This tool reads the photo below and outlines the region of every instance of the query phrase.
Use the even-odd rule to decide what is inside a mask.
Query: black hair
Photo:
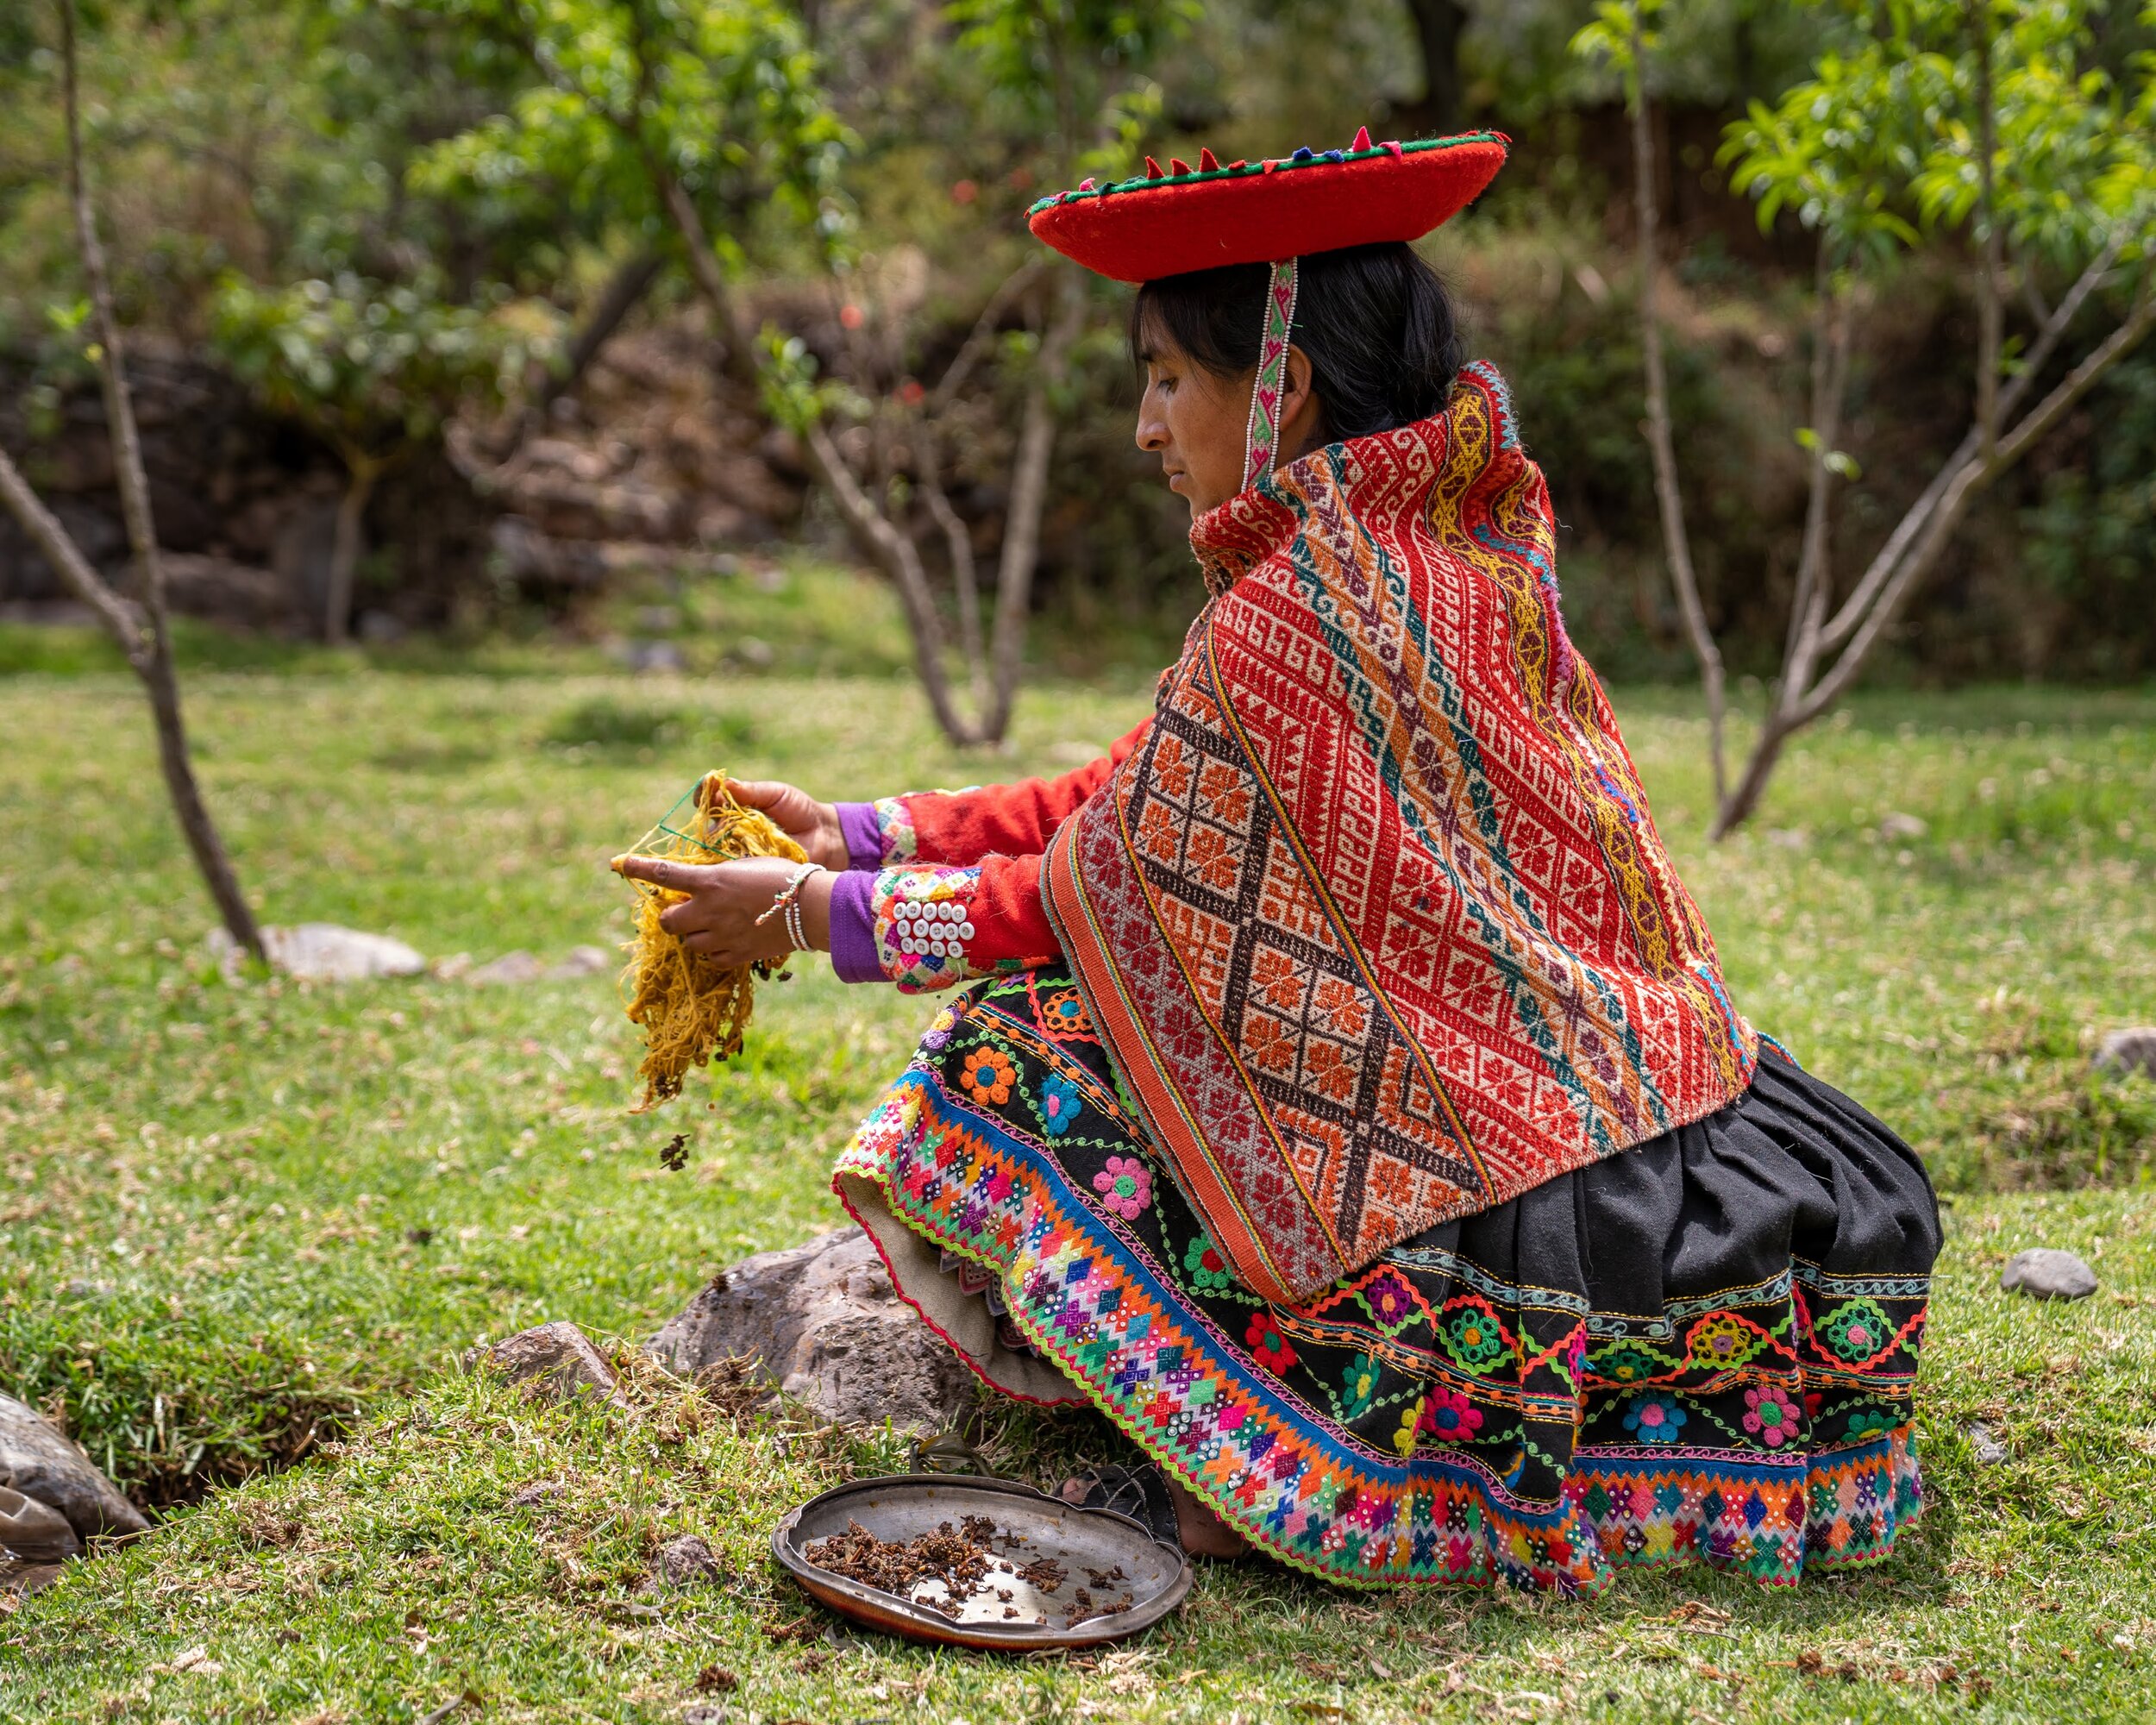
[[[1314,253],[1299,260],[1297,295],[1291,337],[1309,359],[1324,441],[1335,442],[1390,430],[1432,416],[1445,406],[1465,356],[1451,300],[1438,273],[1407,243],[1394,242]],[[1269,266],[1250,263],[1163,278],[1144,284],[1133,303],[1128,331],[1132,359],[1139,365],[1161,336],[1216,379],[1238,379],[1255,372],[1270,278]]]

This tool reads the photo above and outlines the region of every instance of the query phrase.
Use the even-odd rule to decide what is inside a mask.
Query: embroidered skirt
[[[991,1386],[1036,1403],[1094,1403],[1258,1550],[1338,1583],[1511,1583],[1576,1594],[1600,1590],[1615,1568],[1698,1560],[1773,1583],[1883,1558],[1921,1506],[1910,1404],[1939,1228],[1934,1196],[1915,1154],[1861,1108],[1769,1048],[1747,1094],[1715,1115],[1410,1239],[1303,1304],[1270,1305],[1239,1287],[1138,1125],[1069,975],[1058,967],[982,982],[938,1014],[910,1067],[868,1117],[837,1167],[835,1189],[874,1239],[901,1293]]]

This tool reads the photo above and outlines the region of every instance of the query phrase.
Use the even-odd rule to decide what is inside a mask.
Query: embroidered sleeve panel
[[[924,992],[1050,962],[1058,950],[1040,898],[1039,859],[992,856],[972,867],[918,865],[882,869],[874,876],[869,897],[877,961],[884,974],[904,992]]]
[[[928,992],[991,974],[968,963],[966,944],[977,939],[980,930],[970,916],[982,872],[977,868],[924,866],[886,868],[876,875],[870,893],[878,961],[886,975],[904,992]]]

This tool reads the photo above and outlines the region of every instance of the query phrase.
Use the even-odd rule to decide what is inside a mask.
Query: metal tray
[[[786,1514],[773,1533],[775,1558],[813,1597],[853,1620],[914,1640],[1018,1652],[1094,1645],[1133,1635],[1175,1610],[1192,1584],[1193,1570],[1183,1552],[1156,1540],[1140,1523],[1112,1510],[1080,1509],[1015,1482],[929,1473],[880,1477],[837,1488]],[[929,1606],[823,1570],[806,1559],[806,1546],[858,1522],[881,1540],[901,1543],[968,1515],[987,1516],[1016,1542],[1006,1549],[1014,1565],[1051,1558],[1065,1570],[1064,1580],[1052,1591],[1040,1590],[995,1568],[952,1619]],[[1123,1570],[1111,1596],[1130,1596],[1128,1606],[1088,1617],[1074,1596],[1081,1588],[1100,1597],[1085,1573]],[[1007,1606],[994,1592],[999,1586],[1014,1596]],[[1015,1622],[1001,1615],[1015,1606],[1022,1614]],[[937,1590],[941,1584],[923,1583],[916,1592]]]

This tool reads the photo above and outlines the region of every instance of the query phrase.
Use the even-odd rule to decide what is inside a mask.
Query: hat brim
[[[1485,132],[1293,160],[1247,163],[1207,172],[1123,181],[1089,190],[1059,193],[1035,206],[1029,221],[1033,235],[1089,270],[1120,282],[1140,283],[1210,268],[1264,262],[1359,245],[1417,240],[1449,220],[1484,190],[1506,160],[1510,141],[1502,134]]]

